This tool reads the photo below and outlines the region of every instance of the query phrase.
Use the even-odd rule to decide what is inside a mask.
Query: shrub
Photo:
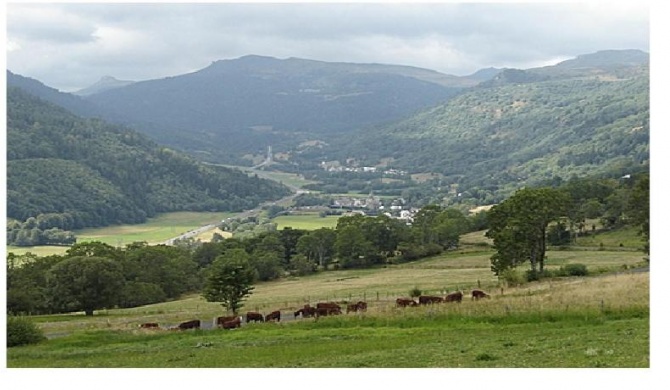
[[[576,263],[572,264],[568,264],[562,267],[561,266],[561,270],[565,273],[566,276],[584,276],[588,275],[588,271],[586,265],[579,263]]]
[[[409,295],[410,293],[410,297],[419,297],[422,293],[422,292],[418,287],[414,287],[414,288],[410,290]]]
[[[508,286],[517,286],[525,283],[527,281],[524,277],[520,272],[515,269],[507,269],[502,271],[498,278],[506,282]]]
[[[11,347],[23,345],[36,344],[46,339],[42,332],[31,320],[26,317],[18,316],[9,316],[7,319],[7,347]]]

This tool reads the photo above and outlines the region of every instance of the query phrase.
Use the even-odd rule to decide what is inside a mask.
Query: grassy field
[[[166,213],[154,218],[150,218],[146,223],[133,225],[122,225],[85,229],[74,231],[78,242],[100,241],[113,246],[123,246],[138,241],[145,241],[151,244],[157,244],[183,233],[208,224],[219,222],[223,219],[233,216],[235,213],[209,212],[175,212]],[[29,252],[42,256],[54,254],[63,254],[70,247],[54,246],[28,247],[20,247],[8,246],[6,251],[18,254]],[[211,238],[211,233],[202,235],[203,240]]]
[[[320,217],[318,213],[306,213],[308,214],[292,215],[287,215],[279,216],[273,219],[273,222],[277,223],[277,229],[281,230],[285,227],[290,227],[294,229],[316,230],[323,227],[332,228],[336,227],[339,216],[332,216]]]
[[[280,309],[285,316],[306,303],[367,300],[369,307],[366,313],[314,319],[284,321],[278,324],[248,324],[235,331],[207,330],[181,332],[139,330],[138,323],[157,322],[166,328],[193,318],[210,321],[224,312],[219,304],[205,301],[198,293],[176,301],[133,308],[98,311],[95,316],[87,317],[81,313],[34,316],[34,322],[52,339],[42,344],[8,349],[8,367],[649,367],[649,274],[645,272],[602,275],[594,277],[545,280],[516,287],[501,286],[489,268],[490,251],[460,253],[454,252],[415,262],[374,269],[331,271],[258,284],[242,311],[255,310],[265,313]],[[603,268],[621,270],[641,263],[641,253],[618,251],[549,251],[548,268],[576,262],[586,264],[590,269]],[[492,295],[491,300],[473,301],[467,298],[461,303],[402,309],[394,307],[395,298],[409,295],[409,290],[417,286],[425,294],[440,294],[457,289],[468,290],[480,286]]]

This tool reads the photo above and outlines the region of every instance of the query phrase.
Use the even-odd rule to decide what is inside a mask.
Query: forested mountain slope
[[[7,217],[22,221],[42,215],[57,215],[61,228],[72,229],[121,223],[137,223],[160,212],[189,210],[194,211],[226,211],[250,208],[265,200],[276,199],[289,193],[288,189],[275,183],[228,169],[203,165],[180,153],[158,145],[137,132],[95,119],[82,119],[63,109],[35,97],[19,88],[9,87],[7,95]]]
[[[359,133],[356,143],[344,138],[321,152],[344,162],[347,158],[358,158],[363,165],[375,165],[384,159],[393,166],[415,172],[436,172],[444,174],[443,185],[458,183],[461,190],[480,190],[495,191],[502,186],[518,186],[548,180],[556,176],[566,179],[573,175],[582,176],[612,171],[640,170],[649,165],[649,68],[647,64],[613,67],[609,69],[587,67],[565,74],[563,66],[538,70],[505,70],[483,86],[478,86],[447,102],[389,126],[382,126]]]
[[[123,113],[126,123],[167,144],[181,147],[211,161],[239,162],[236,158],[250,152],[263,154],[271,144],[278,151],[282,145],[291,146],[302,141],[354,130],[360,127],[394,120],[449,99],[465,87],[475,85],[478,81],[444,74],[424,69],[392,65],[333,63],[292,58],[282,60],[270,57],[248,56],[237,59],[217,61],[197,72],[168,78],[145,81],[88,96],[87,100],[110,112]]]

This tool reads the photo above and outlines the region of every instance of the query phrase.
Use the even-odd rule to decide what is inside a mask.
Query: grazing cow
[[[439,303],[443,302],[443,298],[442,297],[434,296],[420,296],[419,299],[419,304],[422,305],[437,303]]]
[[[264,320],[264,318],[262,314],[257,312],[247,312],[246,315],[246,322],[248,323],[252,321],[257,322],[263,322]]]
[[[473,290],[472,291],[472,298],[470,299],[478,300],[481,298],[489,298],[490,300],[490,295],[481,290],[475,289]]]
[[[348,303],[346,312],[348,313],[352,311],[354,312],[361,311],[366,311],[367,309],[367,303],[362,301],[358,301],[357,303],[353,304],[349,304]]]
[[[456,302],[460,303],[461,302],[463,297],[463,293],[461,291],[457,291],[447,295],[445,299],[446,302]]]
[[[234,315],[232,316],[226,316],[218,317],[216,320],[216,324],[218,327],[222,327],[225,322],[227,322],[235,320],[238,317]]]
[[[159,324],[157,323],[144,323],[139,325],[140,328],[159,328]]]
[[[317,303],[317,309],[322,308],[326,308],[337,309],[341,311],[341,307],[337,304],[333,302],[328,302],[324,303]]]
[[[327,316],[332,314],[337,315],[337,314],[341,314],[342,312],[340,307],[336,305],[338,307],[320,307],[316,308],[316,316],[317,318],[321,316]]]
[[[201,326],[200,320],[190,320],[192,321],[187,321],[182,323],[178,325],[178,329],[182,330],[193,329],[200,329],[200,324]]]
[[[404,298],[397,298],[396,300],[396,304],[398,307],[417,306],[417,302],[412,299]]]
[[[225,329],[232,329],[241,327],[241,325],[242,317],[240,316],[238,317],[237,317],[233,320],[224,322],[222,325],[222,328]]]
[[[280,321],[280,311],[273,311],[265,317],[265,322],[274,321],[272,320]]]
[[[303,318],[312,317],[316,314],[316,308],[312,307],[308,304],[307,303],[304,307],[294,312],[294,316],[297,317],[301,313]]]

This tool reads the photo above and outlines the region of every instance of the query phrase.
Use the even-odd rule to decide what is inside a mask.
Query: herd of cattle
[[[339,304],[332,302],[318,303],[315,308],[308,303],[293,313],[294,317],[310,318],[313,317],[317,319],[322,316],[335,315],[342,314],[342,308]],[[422,295],[418,297],[418,302],[411,298],[396,298],[396,307],[418,306],[422,305],[435,304],[445,302],[455,302],[460,303],[465,295],[460,291],[456,291],[443,297],[437,296],[426,296]],[[223,329],[232,329],[239,328],[245,319],[244,316],[234,315],[232,316],[224,316],[216,318],[216,326]],[[281,320],[281,312],[278,310],[265,315],[257,312],[246,312],[246,323],[255,322],[268,322]],[[200,329],[201,325],[201,320],[190,320],[168,329],[176,330]],[[363,301],[346,305],[346,313],[363,311],[367,311],[367,303]],[[490,298],[490,295],[481,290],[475,289],[471,291],[472,300],[478,300],[482,298]],[[159,323],[142,323],[139,328],[152,329],[160,328]]]

